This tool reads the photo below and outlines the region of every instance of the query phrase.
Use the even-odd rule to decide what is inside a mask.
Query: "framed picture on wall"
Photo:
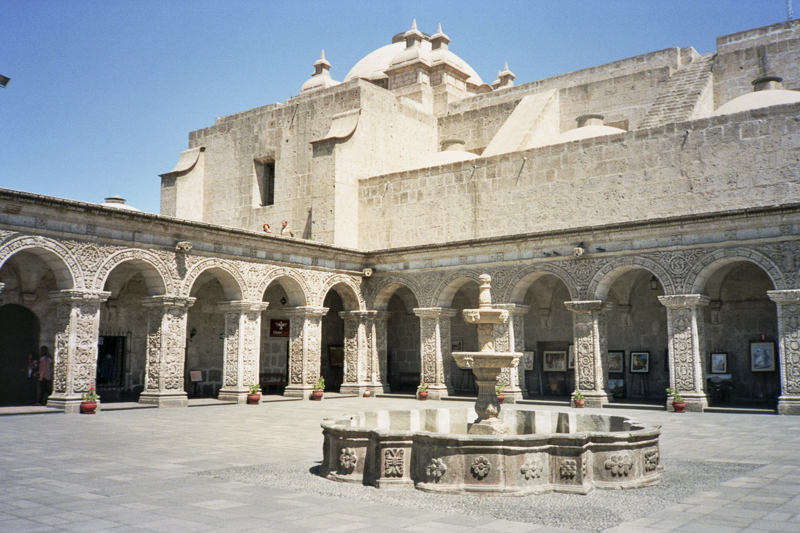
[[[567,355],[567,351],[545,351],[543,354],[543,371],[548,372],[566,371]]]
[[[531,371],[534,369],[534,365],[535,351],[524,351],[523,354],[523,369],[526,371]]]
[[[609,360],[609,364],[608,373],[624,373],[624,351],[608,351]]]
[[[630,373],[649,373],[650,352],[630,352]]]
[[[727,353],[710,353],[711,363],[711,374],[727,374]]]
[[[289,337],[290,333],[289,326],[291,322],[287,319],[270,319],[270,337]]]
[[[613,398],[625,398],[625,392],[624,379],[620,378],[614,378],[608,380],[609,386],[609,390],[612,394]]]
[[[568,369],[574,369],[575,367],[575,353],[574,346],[572,343],[568,348]]]
[[[775,371],[775,346],[773,342],[750,342],[751,368],[751,372],[766,372]]]

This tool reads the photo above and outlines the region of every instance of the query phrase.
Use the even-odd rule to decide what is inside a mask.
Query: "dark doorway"
[[[123,399],[125,356],[125,336],[100,336],[98,340],[98,355],[96,377],[96,391],[104,402],[119,400]]]
[[[35,314],[25,307],[14,304],[0,306],[0,405],[21,405],[33,403],[36,383],[28,378],[28,354],[33,352],[38,359],[38,345],[40,330],[39,322]]]

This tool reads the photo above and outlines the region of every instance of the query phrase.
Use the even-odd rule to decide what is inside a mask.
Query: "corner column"
[[[289,375],[289,385],[285,388],[284,396],[309,399],[313,385],[320,375],[321,337],[321,319],[328,312],[328,308],[322,307],[297,307],[289,310],[285,313],[290,319]]]
[[[669,347],[670,387],[678,389],[686,404],[686,411],[702,412],[708,405],[708,399],[704,390],[704,375],[702,369],[702,351],[705,346],[703,308],[709,305],[710,298],[697,294],[658,296],[659,301],[667,308]],[[667,409],[672,411],[672,399],[667,398]]]
[[[587,301],[566,301],[565,305],[573,314],[573,331],[575,351],[575,373],[576,390],[582,392],[585,397],[585,406],[599,408],[611,401],[608,386],[607,324],[606,313],[612,308],[612,304],[597,300]]]
[[[530,310],[530,306],[514,304],[495,304],[495,308],[509,310],[509,320],[504,324],[495,324],[495,347],[497,352],[524,352],[524,315]],[[505,403],[514,403],[524,398],[527,393],[527,389],[524,378],[524,372],[521,368],[524,362],[521,357],[518,365],[512,368],[503,368],[498,379],[498,384],[505,386]]]
[[[450,381],[450,367],[452,359],[450,338],[451,320],[458,313],[454,309],[434,307],[436,308],[416,308],[412,310],[420,318],[421,366],[421,380],[428,384],[429,398],[435,400],[454,393],[454,389]]]
[[[139,399],[140,404],[155,405],[161,408],[174,407],[187,407],[188,398],[184,388],[184,375],[187,317],[188,309],[195,303],[195,298],[164,295],[143,298],[142,303],[148,309],[147,322],[147,343],[145,388]]]
[[[800,290],[795,289],[791,290],[767,291],[768,297],[777,304],[778,331],[779,341],[779,365],[781,389],[781,393],[778,400],[778,413],[786,415],[800,415]]]
[[[217,306],[220,311],[225,313],[224,365],[223,370],[223,386],[219,392],[218,399],[228,401],[234,401],[242,404],[246,403],[250,385],[259,383],[259,354],[261,330],[261,312],[268,307],[268,303],[251,301],[232,301],[222,303]]]
[[[50,298],[56,302],[56,329],[53,371],[53,390],[47,402],[47,406],[62,410],[66,413],[79,413],[83,393],[87,392],[95,385],[100,313],[100,305],[110,297],[110,292],[78,290],[64,290],[50,293]]]

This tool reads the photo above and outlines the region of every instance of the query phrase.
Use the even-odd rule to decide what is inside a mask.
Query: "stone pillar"
[[[777,304],[777,310],[779,345],[779,354],[778,367],[780,372],[781,392],[778,401],[778,413],[788,415],[800,415],[800,290],[767,291],[768,297]]]
[[[321,337],[321,319],[328,312],[328,308],[322,307],[297,307],[289,310],[285,313],[290,319],[289,374],[288,378],[289,384],[285,389],[284,396],[310,399],[312,387],[320,375]]]
[[[458,313],[454,309],[434,307],[436,308],[416,308],[412,310],[420,318],[421,366],[421,380],[428,384],[429,398],[434,400],[454,393],[454,389],[450,379],[450,366],[452,361],[450,335],[451,325],[451,319]]]
[[[164,407],[186,407],[189,403],[184,387],[185,375],[184,370],[185,360],[187,316],[188,310],[195,302],[195,298],[165,295],[142,298],[142,303],[148,309],[147,322],[147,346],[145,388],[140,396],[139,403]]]
[[[372,376],[370,388],[372,392],[373,396],[378,393],[385,393],[389,391],[389,380],[387,358],[387,322],[391,315],[389,312],[376,311],[372,323],[373,329],[372,340],[373,359],[372,370]]]
[[[50,297],[56,302],[56,325],[55,348],[53,368],[53,391],[47,402],[47,406],[62,410],[66,413],[79,413],[82,394],[95,387],[100,314],[100,305],[110,297],[110,292],[79,290],[63,290],[50,293]]]
[[[599,408],[612,400],[608,391],[608,371],[607,326],[606,313],[611,309],[612,304],[597,300],[589,301],[568,301],[564,304],[573,314],[573,329],[575,353],[575,381],[576,389],[585,395],[585,406]]]
[[[495,324],[495,349],[499,352],[524,352],[524,315],[530,310],[530,306],[514,304],[495,304],[494,308],[509,310],[509,320],[504,324]],[[505,403],[513,403],[524,398],[527,393],[527,389],[524,378],[523,359],[521,357],[518,365],[512,368],[503,368],[497,382],[505,386]]]
[[[702,412],[708,405],[708,400],[704,390],[703,355],[703,347],[705,346],[703,308],[709,305],[710,298],[697,294],[658,296],[659,300],[667,309],[669,348],[670,387],[678,389],[686,404],[686,411]],[[672,411],[672,399],[667,398],[667,409]]]
[[[225,313],[224,361],[223,370],[223,385],[218,396],[219,400],[234,401],[245,404],[249,393],[249,385],[260,383],[259,365],[261,326],[261,312],[267,308],[268,303],[252,301],[232,301],[222,303],[217,306],[220,311]]]
[[[368,387],[368,383],[372,378],[372,342],[373,332],[372,327],[374,311],[345,311],[338,313],[344,322],[344,364],[343,381],[339,391],[344,394],[354,394],[360,397]]]

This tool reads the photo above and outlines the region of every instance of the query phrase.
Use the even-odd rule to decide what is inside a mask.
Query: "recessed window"
[[[254,160],[256,176],[256,180],[258,188],[258,196],[261,206],[268,206],[274,204],[275,172],[275,162],[272,160]]]

